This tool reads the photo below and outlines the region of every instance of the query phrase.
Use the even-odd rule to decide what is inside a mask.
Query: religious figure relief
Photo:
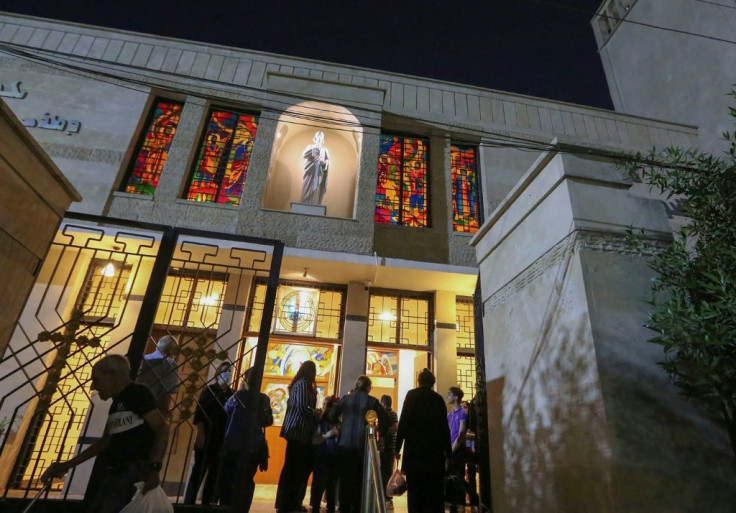
[[[320,205],[326,191],[327,181],[327,177],[329,166],[329,152],[324,145],[325,137],[323,131],[317,131],[314,136],[313,143],[306,147],[302,154],[304,161],[304,172],[300,203]]]

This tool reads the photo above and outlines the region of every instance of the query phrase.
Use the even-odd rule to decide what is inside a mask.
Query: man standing
[[[400,453],[403,443],[405,445],[402,469],[406,473],[408,492],[408,513],[444,513],[443,488],[443,480],[446,463],[451,454],[450,434],[446,416],[447,412],[443,398],[431,389],[435,382],[435,377],[427,368],[418,375],[418,387],[408,392],[405,399],[398,427],[396,451]]]
[[[230,386],[232,375],[230,362],[223,362],[217,368],[215,376],[215,383],[208,385],[200,395],[194,417],[194,423],[197,429],[197,433],[194,448],[194,462],[185,494],[184,504],[194,505],[200,486],[205,475],[206,479],[202,493],[202,505],[209,505],[215,502],[215,487],[220,466],[220,452],[227,425],[227,414],[223,406],[234,393]]]
[[[464,393],[459,387],[450,387],[447,396],[447,403],[451,406],[451,410],[447,415],[447,421],[449,426],[450,432],[452,454],[450,460],[449,467],[450,473],[456,477],[460,483],[465,483],[465,471],[466,457],[465,444],[468,421],[468,417],[466,412],[461,403]],[[461,502],[451,502],[451,513],[457,512],[457,505],[464,502],[464,492]],[[464,485],[463,490],[468,487]],[[457,501],[461,500],[458,496]]]
[[[158,407],[162,414],[167,415],[170,408],[171,398],[180,383],[177,373],[177,364],[171,356],[177,347],[177,341],[172,335],[165,335],[159,339],[153,352],[145,355],[142,361],[139,375],[136,381],[147,386],[153,394],[157,402]]]
[[[167,426],[153,396],[146,386],[132,382],[130,375],[130,364],[124,355],[108,355],[99,360],[92,369],[92,390],[98,391],[99,397],[104,400],[112,398],[107,421],[102,437],[69,461],[52,463],[42,476],[42,481],[61,476],[70,469],[96,456],[104,458],[104,465],[95,465],[84,499],[84,511],[91,513],[117,513],[131,500],[135,492],[134,482],[144,481],[143,494],[160,485],[159,473],[164,455],[168,436]]]
[[[372,387],[372,382],[368,376],[362,375],[357,378],[353,392],[342,397],[336,404],[334,408],[335,417],[342,415],[343,420],[338,443],[340,454],[339,508],[341,513],[359,513],[361,504],[362,480],[366,433],[366,423],[365,416],[367,411],[372,410],[376,412],[378,417],[378,430],[381,437],[385,436],[388,426],[388,417],[384,409],[376,398],[369,395]]]

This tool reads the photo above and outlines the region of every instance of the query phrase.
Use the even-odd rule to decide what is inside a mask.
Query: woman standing
[[[275,507],[278,513],[300,512],[306,491],[306,487],[314,457],[314,449],[312,445],[312,438],[317,425],[317,421],[321,416],[321,411],[316,409],[317,392],[316,387],[316,364],[311,361],[306,361],[300,367],[289,387],[289,396],[281,434],[287,441],[284,465],[281,472],[278,485]]]

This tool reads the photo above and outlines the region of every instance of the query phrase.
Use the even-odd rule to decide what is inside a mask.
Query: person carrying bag
[[[249,511],[252,503],[255,487],[254,477],[259,468],[263,471],[268,468],[268,450],[264,429],[274,423],[269,399],[266,395],[258,392],[250,382],[252,368],[244,372],[243,381],[239,389],[225,404],[224,408],[228,415],[228,422],[222,448],[219,490],[222,505],[227,505],[232,512],[239,512]]]

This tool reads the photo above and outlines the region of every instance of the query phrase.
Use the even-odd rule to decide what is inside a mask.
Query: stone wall
[[[0,99],[0,180],[3,184],[0,190],[0,267],[2,275],[0,282],[0,356],[4,354],[16,321],[24,306],[39,269],[64,214],[71,202],[82,200],[79,194],[18,121],[4,102]]]
[[[479,259],[483,300],[493,505],[495,512],[664,512],[729,511],[736,495],[732,457],[723,427],[681,397],[657,364],[664,357],[658,347],[646,341],[653,335],[642,327],[646,318],[646,300],[651,274],[643,256],[631,254],[624,241],[627,226],[642,227],[654,248],[671,238],[663,203],[630,195],[627,182],[604,160],[551,154],[540,157],[495,211],[473,240]]]

